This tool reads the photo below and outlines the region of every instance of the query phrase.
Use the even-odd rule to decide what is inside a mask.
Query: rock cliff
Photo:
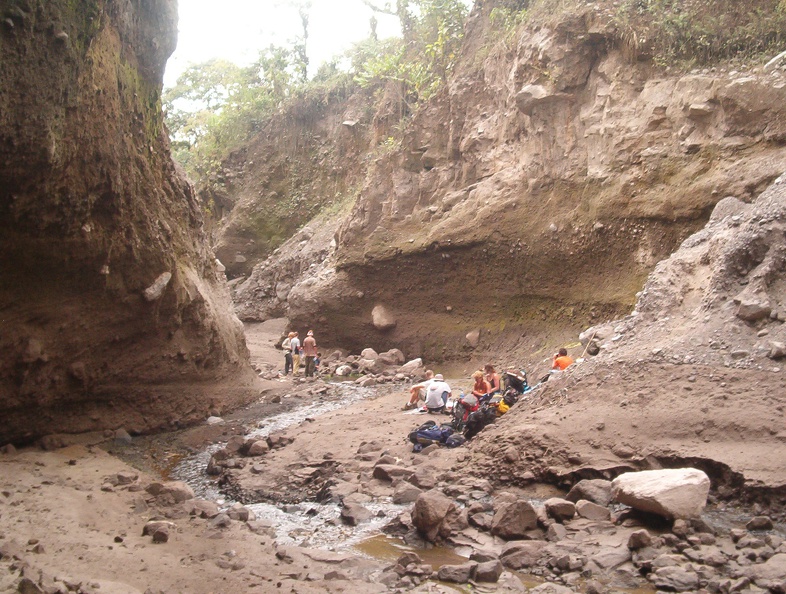
[[[235,292],[240,316],[259,320],[285,311],[297,326],[319,323],[322,335],[345,347],[401,348],[409,355],[441,359],[498,352],[532,352],[592,324],[630,311],[649,271],[706,221],[716,202],[729,195],[747,203],[782,173],[786,148],[786,78],[782,69],[761,66],[718,67],[684,72],[656,66],[646,55],[632,55],[607,3],[590,4],[549,24],[533,23],[489,48],[487,40],[495,34],[489,17],[495,3],[477,4],[468,22],[463,58],[447,88],[415,115],[405,128],[400,150],[376,151],[353,212],[335,224],[336,234],[308,252],[310,262],[297,254],[304,248],[293,241],[253,273]],[[372,312],[381,306],[387,313],[388,324],[375,327]]]
[[[173,0],[129,1],[12,0],[3,4],[0,32],[0,206],[0,306],[2,330],[0,334],[0,441],[29,439],[47,432],[117,428],[142,431],[202,418],[208,411],[247,400],[252,377],[240,322],[231,312],[228,290],[203,237],[201,212],[190,185],[171,162],[160,102],[163,69],[176,41],[176,4]]]

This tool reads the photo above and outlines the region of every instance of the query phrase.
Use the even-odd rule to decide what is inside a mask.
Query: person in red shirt
[[[568,354],[566,348],[560,348],[557,354],[553,355],[553,362],[552,369],[555,370],[564,371],[566,368],[574,363],[574,361]]]
[[[315,367],[315,359],[317,355],[317,347],[313,331],[309,330],[306,338],[303,343],[303,350],[305,357],[305,377],[314,377]]]

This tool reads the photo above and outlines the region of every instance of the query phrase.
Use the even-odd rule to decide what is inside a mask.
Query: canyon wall
[[[24,441],[45,433],[126,427],[130,432],[176,426],[249,399],[253,380],[240,322],[231,312],[228,288],[204,237],[200,207],[191,187],[171,161],[160,101],[163,70],[176,42],[176,2],[172,0],[12,0],[3,4],[0,32],[0,200],[0,366],[0,440]]]
[[[490,17],[494,2],[474,8],[467,27],[463,57],[447,87],[406,122],[400,147],[369,149],[369,171],[351,214],[335,224],[333,236],[323,232],[320,250],[302,235],[291,241],[236,288],[235,297],[240,317],[263,320],[273,312],[289,314],[295,327],[319,326],[326,341],[353,349],[401,347],[408,355],[440,360],[499,352],[536,353],[547,344],[574,337],[583,327],[630,312],[648,272],[708,219],[714,205],[728,195],[747,203],[782,173],[786,155],[786,81],[782,67],[764,69],[762,63],[684,71],[656,66],[648,56],[632,54],[605,3],[590,4],[549,24],[531,23],[496,43]],[[373,117],[359,123],[373,126]]]

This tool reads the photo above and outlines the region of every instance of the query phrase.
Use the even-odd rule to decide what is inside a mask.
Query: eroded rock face
[[[2,27],[0,49],[0,163],[0,299],[4,327],[0,336],[0,441],[27,439],[48,431],[74,431],[123,426],[136,432],[206,417],[208,411],[245,400],[252,374],[243,372],[247,356],[240,322],[230,311],[228,290],[205,241],[199,206],[190,186],[171,162],[160,102],[163,69],[176,40],[176,2],[168,0],[140,3],[93,0],[76,4],[64,1],[13,0],[2,8],[13,24]],[[222,391],[213,389],[221,378]]]
[[[396,345],[408,355],[432,360],[458,357],[470,346],[476,354],[517,348],[521,335],[587,326],[628,313],[647,274],[691,233],[703,226],[713,205],[727,195],[749,202],[781,173],[785,150],[779,140],[786,132],[786,84],[781,70],[698,73],[654,76],[651,63],[630,61],[620,48],[619,34],[597,3],[551,26],[521,32],[516,48],[503,54],[491,53],[479,68],[473,54],[471,69],[458,66],[448,89],[413,116],[399,150],[375,159],[351,214],[325,234],[287,243],[265,266],[260,265],[236,292],[241,317],[260,320],[284,312],[298,325],[320,316],[326,320],[325,332],[337,344],[356,349],[359,336],[379,351]],[[471,48],[485,43],[493,1],[476,7],[468,26],[466,44]],[[371,328],[367,322],[376,303],[383,303],[397,313],[395,328]],[[472,291],[467,287],[473,270],[494,291]],[[278,280],[295,287],[285,300],[274,291]],[[477,345],[466,337],[480,327]],[[505,320],[505,332],[496,331],[498,320]]]

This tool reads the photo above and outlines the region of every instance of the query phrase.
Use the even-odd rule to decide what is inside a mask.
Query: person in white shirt
[[[429,412],[439,412],[443,410],[446,404],[447,400],[451,395],[451,388],[444,380],[442,374],[437,374],[432,382],[428,387],[426,393],[426,399],[425,404]]]
[[[300,364],[300,359],[301,345],[298,332],[295,332],[293,337],[290,342],[291,349],[292,353],[293,364],[292,371],[293,376],[297,375],[299,370]]]
[[[425,398],[425,393],[428,387],[434,380],[434,372],[431,370],[426,370],[425,375],[425,380],[415,385],[410,388],[410,401],[406,404],[404,409],[407,410],[417,407],[418,402],[421,398]]]

